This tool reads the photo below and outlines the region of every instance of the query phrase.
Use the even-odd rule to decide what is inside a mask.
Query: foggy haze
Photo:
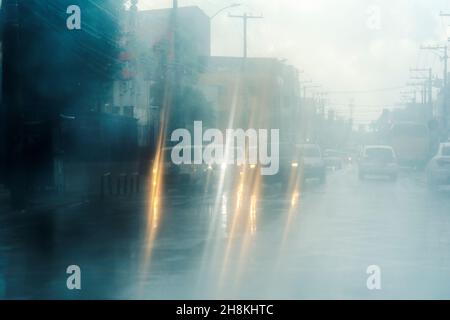
[[[440,12],[450,8],[448,2],[442,0],[422,1],[424,0],[372,1],[346,0],[342,1],[322,0],[313,1],[301,0],[260,1],[254,0],[233,1],[215,0],[180,0],[179,6],[197,5],[209,15],[213,15],[216,11],[231,3],[241,3],[242,6],[226,10],[212,20],[212,55],[238,56],[242,55],[242,22],[228,17],[228,13],[240,14],[244,12],[263,15],[265,19],[249,22],[249,57],[272,57],[285,58],[289,62],[305,72],[300,79],[313,80],[314,84],[324,86],[318,91],[329,91],[329,106],[334,107],[343,118],[349,115],[349,103],[353,98],[355,122],[366,124],[376,119],[384,107],[392,107],[399,103],[399,93],[406,88],[410,73],[409,68],[423,68],[432,65],[433,73],[442,74],[442,65],[435,53],[418,49],[423,44],[442,44],[447,38],[450,19],[438,16]],[[165,0],[153,1],[143,0],[139,1],[140,10],[171,7],[171,1]],[[379,28],[371,23],[372,7],[379,8]],[[372,94],[365,91],[376,91]],[[344,93],[351,90],[352,94]]]

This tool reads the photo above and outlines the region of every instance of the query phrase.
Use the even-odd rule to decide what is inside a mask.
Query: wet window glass
[[[449,77],[450,1],[433,0],[97,0],[0,0],[0,299],[131,299],[173,300],[298,299],[450,299],[450,86]]]

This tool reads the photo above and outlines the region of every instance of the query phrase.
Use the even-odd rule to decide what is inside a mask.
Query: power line
[[[360,94],[373,93],[390,91],[394,91],[398,90],[403,89],[406,87],[404,86],[398,86],[396,87],[380,88],[376,89],[364,90],[344,91],[329,91],[330,94]]]

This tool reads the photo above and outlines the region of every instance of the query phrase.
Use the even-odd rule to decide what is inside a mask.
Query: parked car
[[[430,188],[435,188],[441,185],[450,185],[450,142],[445,143],[441,143],[438,150],[437,154],[430,160],[426,168],[427,178],[427,182]]]
[[[389,146],[381,145],[373,145],[371,146],[366,146],[363,148],[359,164],[359,178],[362,179],[369,175],[382,176],[387,176],[392,180],[396,180],[398,175],[398,168],[396,156],[393,148]]]
[[[304,144],[299,146],[299,154],[301,170],[302,175],[303,179],[311,179],[309,178],[318,179],[322,184],[326,179],[326,168],[324,160],[322,156],[321,148],[317,145],[313,144]]]

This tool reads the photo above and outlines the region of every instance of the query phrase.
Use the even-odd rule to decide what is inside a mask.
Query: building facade
[[[137,11],[137,1],[134,2],[123,21],[122,30],[122,51],[120,58],[122,69],[118,80],[114,82],[113,105],[107,106],[108,112],[125,115],[136,118],[138,122],[138,136],[139,146],[144,148],[155,143],[158,130],[161,106],[155,100],[152,88],[155,83],[161,80],[161,70],[173,67],[169,65],[170,57],[170,50],[161,58],[161,47],[167,46],[170,41],[174,41],[176,45],[184,42],[189,49],[179,48],[179,65],[187,66],[191,62],[186,60],[196,61],[199,56],[210,56],[210,18],[199,8],[194,6],[177,8],[176,21],[173,16],[173,9],[147,10]],[[173,38],[174,30],[176,30],[177,38]]]
[[[287,142],[293,142],[298,141],[298,127],[300,119],[300,96],[298,70],[275,58],[252,58],[222,57],[209,57],[204,59],[204,72],[200,75],[199,86],[205,96],[211,104],[216,114],[217,128],[251,128],[280,129],[280,140]]]

